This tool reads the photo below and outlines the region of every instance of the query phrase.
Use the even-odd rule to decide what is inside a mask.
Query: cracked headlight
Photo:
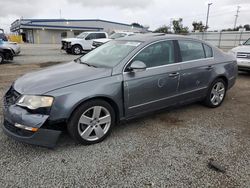
[[[34,110],[41,108],[44,108],[51,107],[54,99],[52,98],[54,97],[44,96],[36,96],[28,95],[24,95],[17,101],[17,105],[19,106],[26,107],[29,109]]]

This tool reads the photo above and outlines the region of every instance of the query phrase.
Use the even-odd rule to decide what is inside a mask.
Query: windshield
[[[249,39],[243,44],[246,45],[250,45],[250,39]]]
[[[78,34],[76,38],[84,38],[89,34],[85,32],[82,32],[84,33],[80,33],[79,36]]]
[[[99,67],[108,67],[110,68],[115,66],[122,60],[133,50],[138,46],[140,45],[140,42],[130,41],[111,41],[99,47],[82,57],[80,58],[81,62],[86,63],[92,66]]]
[[[115,33],[109,36],[111,37],[108,38],[112,39],[115,39],[119,38],[124,37],[128,34],[125,33]]]

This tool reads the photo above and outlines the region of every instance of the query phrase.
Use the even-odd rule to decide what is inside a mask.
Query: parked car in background
[[[241,70],[246,71],[250,71],[250,37],[248,40],[241,45],[237,47],[232,49],[231,51],[230,49],[230,53],[232,53],[237,59],[238,69]]]
[[[0,46],[12,49],[14,53],[14,55],[18,55],[21,51],[21,49],[19,45],[17,44],[19,43],[14,42],[2,41],[4,40],[0,39]]]
[[[101,39],[97,39],[93,41],[92,50],[102,45],[103,44],[112,40],[124,37],[129,36],[135,35],[135,33],[131,32],[116,32],[109,36],[109,38]]]
[[[108,38],[108,34],[105,32],[84,32],[80,34],[75,38],[66,38],[62,40],[62,47],[61,49],[66,51],[67,53],[71,53],[77,55],[88,52],[89,51],[93,48],[92,47],[93,40],[97,39]]]
[[[0,64],[1,64],[6,60],[13,60],[14,52],[11,48],[3,46],[0,45]]]
[[[5,34],[3,29],[0,29],[0,39],[2,39],[4,41],[8,41],[8,39]]]
[[[206,106],[213,108],[218,107],[222,104],[227,92],[235,83],[237,75],[237,65],[236,60],[232,55],[225,53],[201,40],[175,35],[149,35],[145,34],[122,38],[111,41],[72,62],[55,66],[36,72],[25,75],[16,80],[11,86],[4,97],[3,112],[4,116],[3,131],[9,136],[19,141],[49,147],[53,147],[58,139],[61,132],[55,125],[59,123],[66,123],[68,131],[74,140],[83,144],[93,144],[104,140],[109,134],[112,128],[120,122],[159,110],[167,107],[186,104],[197,101],[203,101]]]

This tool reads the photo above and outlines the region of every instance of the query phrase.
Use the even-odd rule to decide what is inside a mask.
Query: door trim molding
[[[176,97],[190,93],[197,91],[204,90],[202,89],[206,89],[209,87],[201,87],[203,88],[198,88],[191,91],[183,92],[185,93],[178,94],[171,96],[155,100],[140,104],[129,107],[128,108],[128,109],[132,109],[143,106],[157,102],[165,100]]]

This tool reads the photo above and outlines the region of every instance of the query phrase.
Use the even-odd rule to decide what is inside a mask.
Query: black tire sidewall
[[[90,100],[92,101],[88,101],[79,106],[73,113],[67,125],[67,128],[70,135],[77,143],[79,143],[87,145],[98,143],[104,140],[110,133],[112,129],[115,124],[115,114],[114,110],[111,105],[107,102],[103,100]],[[109,112],[111,116],[111,124],[109,129],[107,133],[101,138],[95,141],[90,141],[83,139],[80,135],[78,131],[78,123],[79,119],[81,116],[85,111],[94,106],[102,106],[106,108]]]
[[[210,86],[206,97],[205,101],[204,101],[206,106],[213,108],[215,108],[221,106],[226,96],[227,91],[227,87],[226,83],[223,79],[219,78],[215,80],[214,80]],[[216,83],[217,83],[219,82],[223,83],[225,88],[225,92],[224,96],[222,100],[218,105],[214,105],[211,101],[211,93],[213,88]]]

